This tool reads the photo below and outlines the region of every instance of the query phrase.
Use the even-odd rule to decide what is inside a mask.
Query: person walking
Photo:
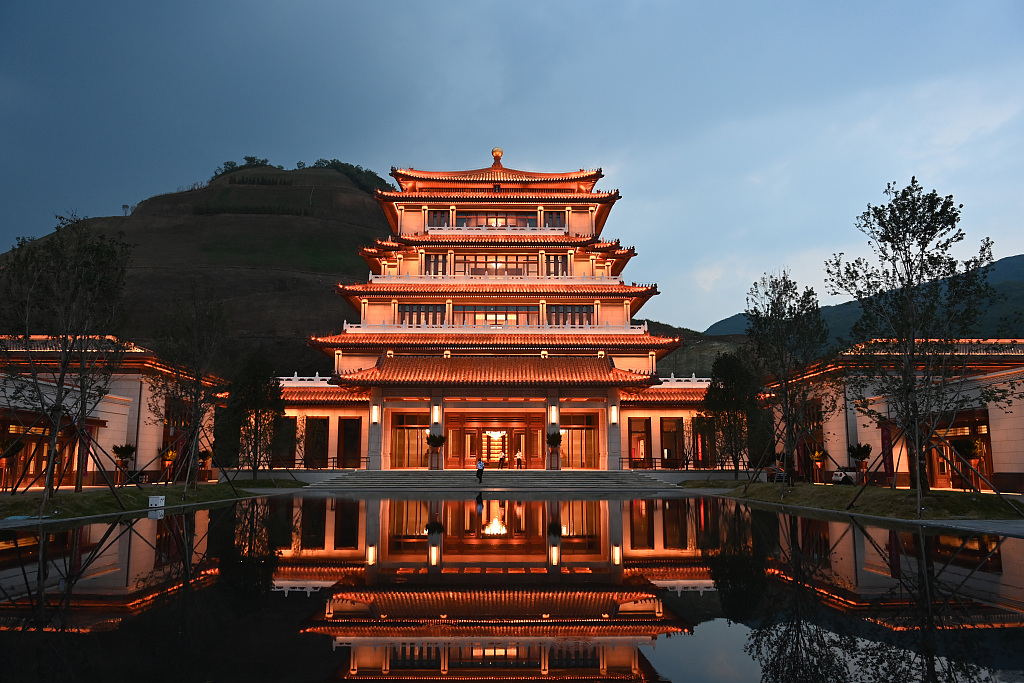
[[[482,484],[482,477],[485,466],[484,462],[479,456],[476,465],[476,476],[480,484]]]

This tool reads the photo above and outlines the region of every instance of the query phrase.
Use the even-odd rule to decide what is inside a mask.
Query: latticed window
[[[450,212],[447,210],[430,210],[428,213],[428,227],[449,227],[450,217]]]
[[[549,255],[545,255],[545,272],[547,276],[564,276],[568,275],[568,255],[564,254],[560,255]]]
[[[460,227],[492,228],[505,227],[520,228],[537,227],[537,212],[457,212],[456,217],[456,225]]]
[[[539,257],[535,254],[460,254],[455,256],[454,275],[468,275],[472,276],[501,275],[523,276],[538,275]]]
[[[424,267],[426,275],[442,276],[446,274],[447,258],[446,254],[426,254],[424,258]]]
[[[539,325],[539,306],[495,306],[485,305],[473,306],[457,305],[452,307],[452,324],[457,325]]]
[[[445,322],[445,306],[442,304],[400,304],[398,308],[399,312],[399,324],[410,325],[443,325]]]
[[[548,325],[588,325],[592,324],[594,307],[591,305],[549,305],[547,308]]]
[[[565,228],[565,211],[544,211],[543,213],[544,227]]]

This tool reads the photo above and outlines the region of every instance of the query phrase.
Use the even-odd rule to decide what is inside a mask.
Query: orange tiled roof
[[[623,588],[619,589],[594,586],[577,589],[548,590],[531,588],[489,589],[462,588],[436,589],[413,588],[408,590],[399,588],[378,590],[347,587],[333,592],[332,599],[374,605],[377,611],[395,618],[435,618],[444,612],[450,619],[469,618],[484,619],[521,616],[540,618],[543,613],[554,619],[599,617],[604,613],[615,614],[620,604],[656,599],[657,593],[650,590]]]
[[[400,169],[392,167],[391,175],[397,179],[422,180],[457,183],[466,181],[491,183],[498,182],[529,182],[533,181],[556,182],[574,182],[584,180],[596,181],[604,176],[601,169],[575,171],[562,173],[544,173],[519,170],[493,165],[485,168],[465,171],[427,171],[410,168]]]
[[[656,387],[652,387],[639,393],[632,393],[624,395],[619,401],[624,405],[669,403],[676,404],[702,404],[707,388],[702,386],[686,387],[677,387],[669,385],[661,385]]]
[[[657,383],[656,377],[615,368],[609,357],[559,357],[471,356],[443,358],[436,356],[387,356],[379,358],[375,367],[335,376],[331,381],[343,386],[365,387],[370,386],[511,386],[560,386],[570,384],[592,386],[642,387]]]
[[[376,282],[357,284],[337,284],[337,291],[344,296],[354,297],[404,295],[428,295],[432,296],[455,295],[527,296],[559,295],[563,296],[612,297],[618,296],[649,297],[658,294],[657,285],[591,284],[565,284],[519,281],[503,283],[468,281],[464,282],[404,282]]]
[[[675,348],[680,344],[679,338],[663,337],[646,334],[477,334],[442,333],[348,333],[310,338],[309,344],[317,348],[329,349],[338,347],[375,349],[401,347],[415,347],[419,349],[441,350],[462,348],[484,350],[544,349],[554,350],[609,349],[641,350]]]
[[[496,191],[492,189],[464,189],[434,188],[429,190],[391,191],[375,190],[375,195],[378,199],[399,200],[422,200],[445,201],[451,200],[460,201],[479,199],[489,202],[522,201],[550,201],[558,203],[580,203],[613,202],[622,197],[617,190],[609,192],[576,192],[545,189],[530,190],[523,188],[509,188]]]
[[[369,400],[369,392],[357,390],[352,388],[318,384],[310,386],[282,386],[282,396],[286,403],[293,405],[317,404],[362,403]]]
[[[482,640],[496,639],[506,642],[522,639],[556,639],[561,640],[607,638],[630,638],[648,640],[667,633],[683,633],[687,626],[680,620],[665,616],[661,618],[618,620],[593,620],[581,623],[577,622],[542,620],[521,622],[471,623],[413,620],[358,621],[354,619],[324,624],[317,624],[303,628],[303,632],[324,634],[341,638],[380,637],[385,634],[392,636],[397,632],[402,640],[471,638]],[[374,680],[380,680],[379,675],[375,675]],[[543,680],[553,680],[546,676]],[[518,675],[515,680],[522,680]]]

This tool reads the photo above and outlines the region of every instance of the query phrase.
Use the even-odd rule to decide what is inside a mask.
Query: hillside
[[[682,338],[683,345],[660,360],[657,367],[658,376],[667,377],[673,374],[677,377],[689,377],[695,375],[700,378],[710,377],[712,365],[716,357],[721,353],[733,351],[745,342],[745,335],[708,335],[684,328],[680,328],[648,319],[634,319],[633,324],[647,323],[649,332],[657,335]]]
[[[979,333],[980,337],[1006,337],[1015,338],[1024,337],[1024,323],[1019,312],[1024,311],[1024,254],[999,259],[993,266],[988,280],[1004,300],[990,308],[983,320]],[[860,305],[854,301],[841,304],[821,307],[821,311],[835,338],[849,338],[851,328],[859,316]],[[743,335],[746,329],[746,319],[744,313],[738,313],[713,324],[704,331],[704,335]]]
[[[264,354],[280,374],[330,372],[330,361],[304,343],[308,335],[338,332],[345,320],[356,321],[358,317],[333,290],[338,281],[365,281],[368,270],[357,249],[390,232],[376,201],[344,175],[331,169],[282,170],[263,166],[216,178],[205,188],[157,196],[140,203],[128,217],[91,218],[89,222],[108,235],[123,232],[125,240],[136,245],[129,275],[127,334],[143,345],[154,345],[154,337],[172,303],[194,281],[223,303],[230,320],[229,358],[236,361],[248,354]]]

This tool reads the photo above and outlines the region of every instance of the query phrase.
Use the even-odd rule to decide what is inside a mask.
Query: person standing
[[[482,484],[482,477],[485,466],[484,462],[479,456],[476,465],[476,475],[478,482]]]
[[[519,469],[523,469],[523,456],[521,450],[517,450],[515,454],[516,468]]]

